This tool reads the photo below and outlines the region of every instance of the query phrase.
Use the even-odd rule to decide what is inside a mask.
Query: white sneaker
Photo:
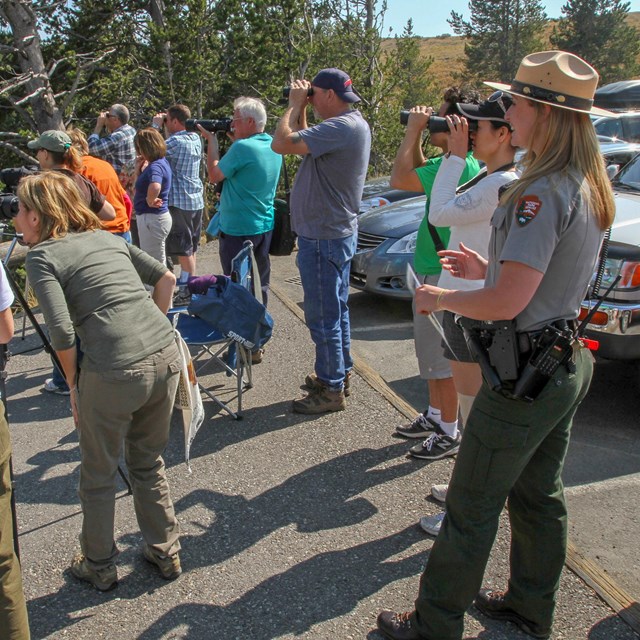
[[[45,384],[43,385],[43,389],[45,392],[68,396],[70,395],[70,391],[68,388],[60,387],[54,384],[53,378],[49,378],[45,380]]]
[[[449,485],[447,484],[440,484],[431,486],[431,496],[439,502],[445,503],[446,499],[447,490]]]
[[[447,512],[443,511],[433,516],[425,516],[420,518],[419,524],[422,529],[427,533],[433,536],[437,536],[439,533],[446,513]]]

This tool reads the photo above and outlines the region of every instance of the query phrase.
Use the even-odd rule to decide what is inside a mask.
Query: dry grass
[[[463,69],[464,63],[464,50],[465,38],[458,36],[438,36],[429,38],[422,38],[420,42],[420,50],[422,55],[432,57],[434,61],[430,70],[435,80],[435,86],[444,87],[456,82]],[[627,22],[640,32],[640,11],[628,13]],[[383,50],[392,55],[395,47],[394,39],[386,39],[383,43]],[[550,21],[545,33],[548,38],[556,21]],[[640,56],[637,61],[640,63]]]

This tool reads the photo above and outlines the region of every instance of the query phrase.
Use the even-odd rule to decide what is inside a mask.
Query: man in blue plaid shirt
[[[135,160],[136,154],[134,144],[135,129],[128,124],[130,115],[127,107],[120,104],[113,104],[108,111],[99,114],[94,132],[88,139],[89,150],[90,154],[106,161],[112,165],[118,175],[124,164]],[[108,133],[101,138],[103,131]]]
[[[172,227],[166,242],[166,250],[168,255],[177,257],[181,267],[178,296],[184,299],[187,294],[186,285],[189,275],[196,275],[196,254],[199,245],[202,228],[202,218],[204,205],[203,184],[200,178],[200,165],[202,157],[202,146],[200,134],[186,130],[186,120],[191,117],[189,108],[181,104],[175,104],[165,112],[154,115],[152,126],[160,130],[164,126],[168,134],[166,141],[167,150],[166,158],[172,168],[172,183],[168,200],[169,209],[172,219]],[[176,298],[176,303],[187,301]]]

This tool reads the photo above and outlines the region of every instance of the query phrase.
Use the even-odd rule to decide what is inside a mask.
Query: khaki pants
[[[179,529],[169,491],[162,454],[168,442],[171,416],[179,377],[180,359],[177,347],[173,344],[124,369],[97,372],[82,370],[79,385],[79,435],[81,458],[79,493],[84,517],[80,539],[82,550],[89,562],[97,568],[111,564],[118,553],[114,540],[114,523],[117,468],[123,443],[126,463],[133,492],[134,507],[143,538],[159,555],[170,555],[180,550]]]
[[[574,353],[576,373],[569,373],[565,367],[560,367],[538,398],[531,404],[506,398],[483,385],[473,405],[459,451],[447,495],[446,514],[422,575],[413,621],[418,632],[426,640],[458,640],[462,639],[464,614],[481,587],[484,571],[498,527],[500,514],[507,500],[511,529],[510,575],[506,602],[521,615],[544,629],[552,625],[556,593],[566,553],[567,518],[561,474],[568,445],[573,417],[589,386],[593,368],[593,358],[587,349],[581,348]]]
[[[25,599],[23,593],[20,565],[14,551],[13,525],[11,507],[11,490],[9,461],[11,449],[8,425],[4,417],[4,407],[0,401],[0,636],[5,640],[29,640],[30,636]]]

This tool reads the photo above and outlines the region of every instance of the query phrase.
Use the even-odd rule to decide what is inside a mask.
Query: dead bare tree
[[[50,76],[42,54],[41,43],[37,27],[37,15],[31,2],[20,0],[2,0],[0,7],[0,16],[11,27],[15,58],[20,74],[16,76],[13,87],[9,86],[4,93],[23,118],[27,119],[33,128],[39,131],[64,128],[62,114],[56,103],[50,81]],[[17,100],[9,90],[18,87],[24,88],[24,94]],[[26,109],[27,104],[31,109],[30,114]]]

